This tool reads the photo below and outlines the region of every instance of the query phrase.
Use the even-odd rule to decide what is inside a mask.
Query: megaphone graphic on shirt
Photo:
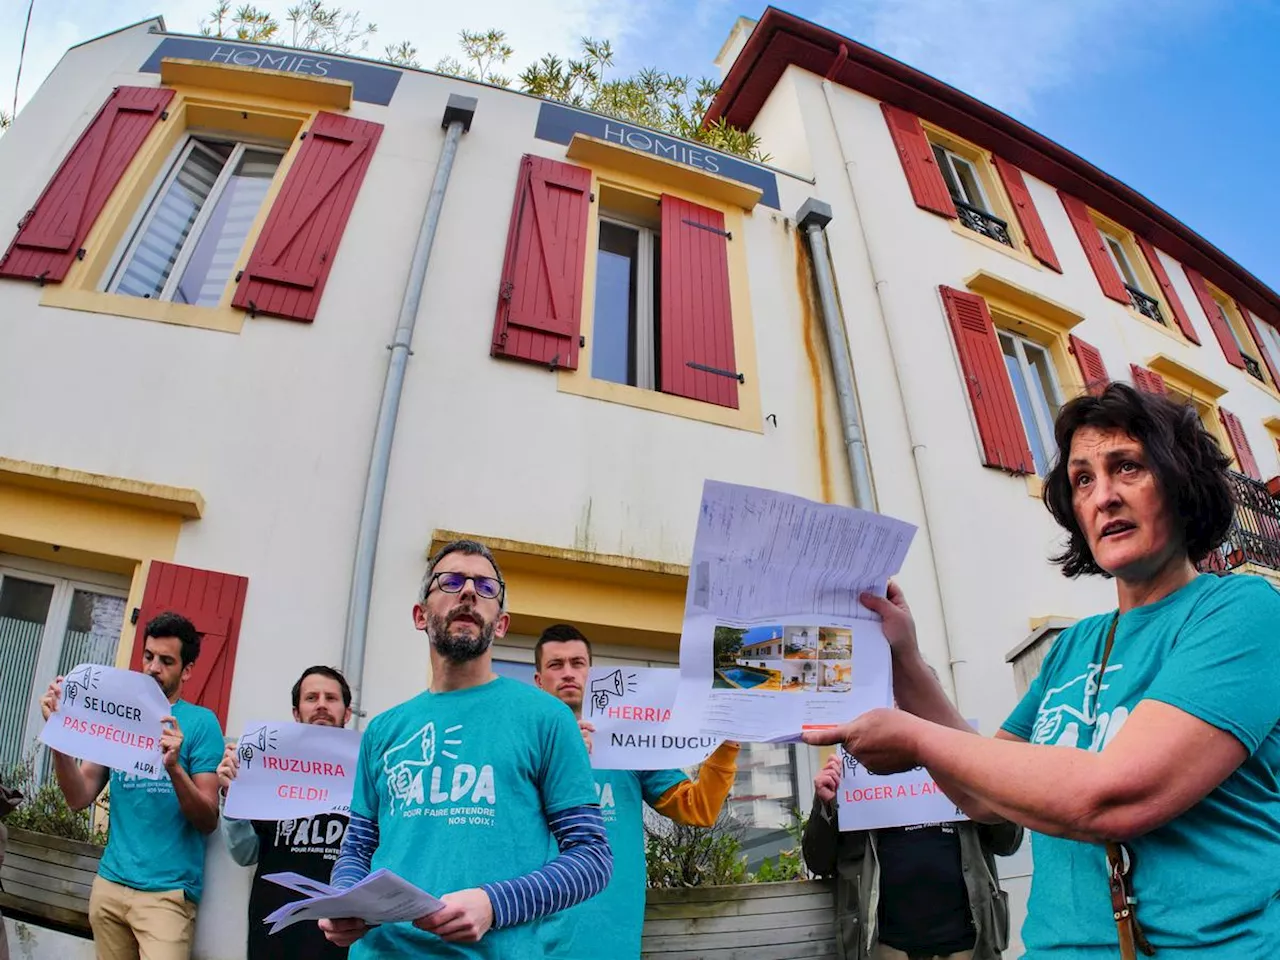
[[[264,752],[275,747],[275,739],[274,732],[266,724],[256,730],[247,732],[240,738],[238,752],[239,757],[246,766],[250,765],[255,754]]]

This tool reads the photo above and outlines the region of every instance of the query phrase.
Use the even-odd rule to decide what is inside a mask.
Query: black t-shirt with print
[[[259,841],[259,855],[249,900],[248,960],[339,960],[347,957],[348,950],[329,943],[314,921],[302,921],[274,934],[268,934],[269,926],[262,922],[267,915],[287,903],[301,899],[303,895],[261,878],[265,875],[281,872],[294,872],[327,884],[338,856],[348,820],[346,815],[328,814],[310,818],[280,821],[252,821]]]
[[[976,937],[962,869],[960,844],[956,823],[944,823],[877,830],[877,849],[881,872],[879,911],[879,941],[912,955],[945,955],[970,949],[974,946]]]

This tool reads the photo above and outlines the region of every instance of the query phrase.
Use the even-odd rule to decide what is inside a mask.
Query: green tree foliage
[[[282,18],[269,9],[248,3],[232,8],[228,0],[219,0],[199,26],[202,35],[224,39],[263,43],[276,43],[293,47],[340,55],[366,55],[370,42],[378,32],[377,25],[364,19],[360,11],[347,9],[337,5],[326,5],[320,0],[304,0],[286,9]],[[403,66],[418,67],[416,48],[408,40],[386,46],[380,59]]]

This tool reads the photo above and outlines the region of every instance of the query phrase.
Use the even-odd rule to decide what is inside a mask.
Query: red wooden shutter
[[[1162,376],[1156,372],[1132,363],[1130,367],[1134,386],[1139,390],[1154,394],[1167,396],[1168,392]]]
[[[252,312],[307,322],[313,321],[351,211],[383,129],[381,124],[323,112],[317,114],[277,197],[238,284],[232,305]]]
[[[577,369],[591,181],[591,170],[527,154],[521,161],[507,243],[490,355],[572,369]]]
[[[1172,284],[1155,249],[1145,238],[1135,235],[1135,239],[1147,262],[1166,302],[1173,314],[1179,328],[1185,337],[1194,344],[1199,345],[1200,341],[1183,304]]]
[[[1131,302],[1123,281],[1114,264],[1098,229],[1084,202],[1059,190],[1059,195],[1088,260],[1104,294],[1108,297],[1129,306]]]
[[[1204,278],[1199,272],[1184,264],[1184,271],[1218,341],[1227,361],[1234,366],[1243,369],[1244,363],[1234,336],[1227,322],[1220,312],[1217,302],[1210,291]]]
[[[1070,335],[1070,349],[1076,358],[1082,374],[1086,390],[1090,394],[1096,396],[1104,392],[1110,380],[1099,350],[1074,335]]]
[[[1032,199],[1021,170],[999,156],[994,156],[994,165],[1014,206],[1015,211],[1031,252],[1040,262],[1061,274],[1062,269],[1045,228]]]
[[[1270,373],[1273,385],[1280,389],[1280,379],[1277,375],[1277,364],[1280,364],[1280,358],[1272,358],[1266,344],[1262,339],[1252,317],[1247,309],[1237,300],[1235,304],[1245,324],[1263,362]]]
[[[1261,480],[1261,475],[1242,423],[1238,417],[1224,408],[1219,408],[1220,419],[1230,438],[1241,472],[1256,480]]]
[[[663,392],[733,408],[738,408],[738,386],[742,378],[736,368],[728,270],[728,238],[723,213],[669,195],[661,196],[661,274],[659,347],[660,355],[659,389]]]
[[[146,623],[161,612],[172,611],[187,617],[203,635],[200,654],[194,664],[190,678],[183,687],[182,698],[213,710],[224,730],[240,629],[248,582],[247,578],[152,560],[141,605],[130,668],[141,669]]]
[[[917,116],[887,103],[881,103],[882,110],[903,167],[913,199],[917,206],[948,218],[957,218],[957,212],[930,145]]]
[[[984,464],[1020,474],[1035,473],[1035,467],[1002,352],[986,302],[982,297],[942,285],[940,290],[955,342],[983,449]]]
[[[110,195],[174,95],[170,89],[117,86],[76,143],[21,224],[19,230],[0,263],[0,275],[54,283],[63,280]]]

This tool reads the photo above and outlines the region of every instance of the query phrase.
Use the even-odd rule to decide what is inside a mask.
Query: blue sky
[[[1280,191],[1274,183],[1280,142],[1280,3],[1275,0],[853,0],[793,0],[782,7],[875,47],[997,106],[1129,184],[1181,219],[1278,291],[1280,284]],[[469,0],[355,0],[347,5],[361,10],[380,27],[379,42],[411,39],[427,65],[454,51],[458,29],[505,28],[516,51],[512,73],[543,52],[571,53],[583,34],[612,39],[620,72],[651,64],[677,73],[714,75],[713,59],[738,14],[758,18],[766,4],[752,0]],[[35,0],[21,104],[69,45],[150,15],[163,14],[171,30],[194,32],[213,0]],[[0,2],[0,108],[9,109],[26,2]],[[287,2],[264,0],[262,5],[282,11]]]

